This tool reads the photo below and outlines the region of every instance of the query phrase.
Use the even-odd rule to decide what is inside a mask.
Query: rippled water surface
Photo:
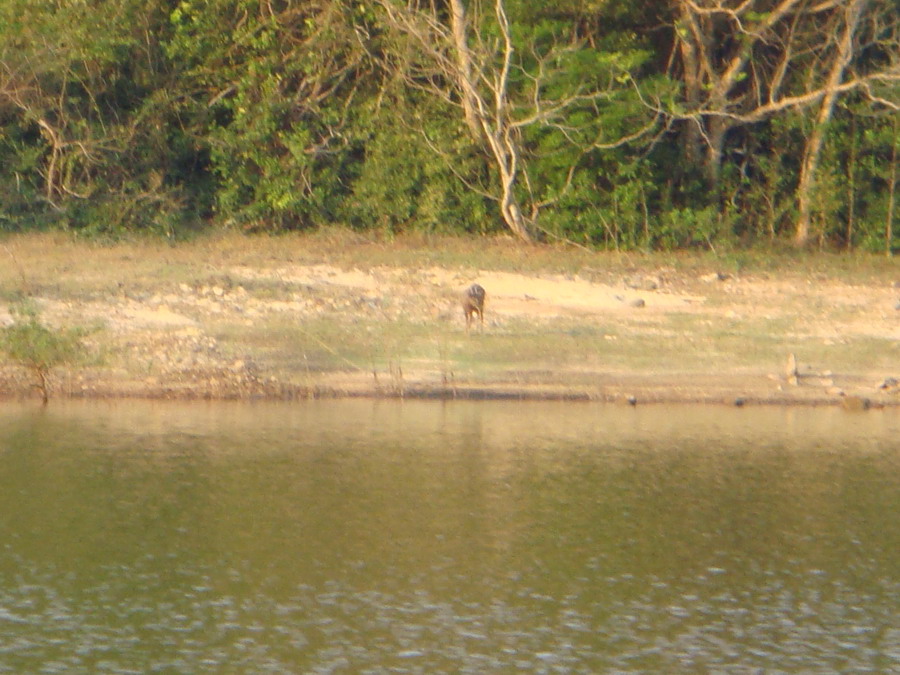
[[[278,404],[52,403],[46,410],[30,404],[0,403],[0,673],[491,673],[900,672],[900,411],[737,409],[709,407],[621,407],[567,403],[462,403],[349,401]]]

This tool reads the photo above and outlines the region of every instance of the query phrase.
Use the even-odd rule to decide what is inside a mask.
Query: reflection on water
[[[45,410],[22,404],[0,403],[0,672],[534,673],[661,672],[900,672],[900,564],[900,412],[888,410],[855,415],[836,410],[669,407],[624,408],[570,403],[449,403],[348,401],[270,404],[55,403]]]

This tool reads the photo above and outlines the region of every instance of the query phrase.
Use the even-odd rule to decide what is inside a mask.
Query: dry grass
[[[129,305],[163,303],[218,343],[216,357],[226,364],[245,360],[257,364],[267,379],[299,386],[321,385],[340,374],[403,386],[403,382],[548,384],[582,387],[625,374],[664,378],[779,373],[786,353],[795,352],[810,370],[873,377],[876,372],[895,376],[899,343],[889,331],[899,318],[887,304],[900,275],[895,261],[868,255],[800,254],[791,250],[713,253],[594,253],[570,246],[527,246],[507,238],[473,238],[415,235],[387,238],[337,229],[275,237],[217,233],[173,246],[157,240],[134,240],[105,244],[58,233],[8,236],[0,240],[0,301],[32,296],[69,308],[57,320],[75,321],[89,304]],[[662,293],[702,294],[703,302],[685,309],[584,314],[566,312],[554,317],[494,313],[489,299],[487,331],[466,335],[450,289],[431,289],[423,300],[419,270],[442,267],[472,279],[482,271],[574,277],[621,288],[623,277],[651,276],[662,281]],[[342,287],[308,289],[281,276],[282,272],[311,264],[364,272],[400,268],[392,283],[409,285],[399,295],[381,294],[377,311],[358,311],[359,291]],[[208,312],[195,296],[210,288],[223,288],[226,295],[238,285],[245,302],[263,306],[296,302],[324,292],[330,305],[319,313],[262,312],[250,318],[239,309]],[[701,279],[718,272],[741,283],[705,282]],[[112,350],[125,362],[136,353],[121,346]],[[120,341],[149,339],[148,329]],[[235,269],[253,270],[253,277],[235,278]],[[147,367],[129,362],[125,370],[142,373]]]
[[[666,253],[592,252],[566,245],[526,245],[507,237],[461,237],[430,235],[399,235],[386,239],[377,233],[360,234],[340,228],[277,236],[248,236],[230,232],[209,234],[174,246],[156,239],[135,239],[106,243],[82,239],[63,233],[9,235],[0,240],[0,255],[6,259],[0,267],[0,289],[28,286],[76,291],[105,290],[122,281],[190,282],[218,274],[228,266],[241,265],[264,269],[286,264],[331,264],[341,267],[367,269],[381,265],[417,268],[431,265],[528,273],[578,273],[601,282],[607,276],[645,270],[665,270],[689,278],[713,272],[778,277],[800,277],[862,284],[900,281],[900,271],[895,260],[863,253],[800,253],[791,249],[728,252],[717,256],[707,251]]]

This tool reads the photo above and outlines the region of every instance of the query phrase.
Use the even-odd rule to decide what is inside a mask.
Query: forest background
[[[616,249],[711,247],[781,242],[892,252],[900,134],[900,14],[895,0],[492,0],[165,0],[5,0],[0,6],[0,230],[62,229],[103,236],[146,231],[175,239],[212,228],[280,232],[334,225],[391,232],[509,232],[524,240],[567,240],[593,247]]]

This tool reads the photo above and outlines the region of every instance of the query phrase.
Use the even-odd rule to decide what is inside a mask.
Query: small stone
[[[795,354],[789,353],[785,370],[785,377],[788,383],[793,386],[797,386],[799,383],[799,374]]]
[[[636,298],[631,300],[627,303],[629,307],[638,308],[644,308],[646,304],[643,298]]]
[[[871,403],[867,398],[859,396],[845,396],[841,402],[841,407],[846,410],[851,411],[864,411],[870,409]]]
[[[900,390],[900,382],[897,378],[891,377],[887,377],[878,387],[879,389],[887,391],[895,392]]]

